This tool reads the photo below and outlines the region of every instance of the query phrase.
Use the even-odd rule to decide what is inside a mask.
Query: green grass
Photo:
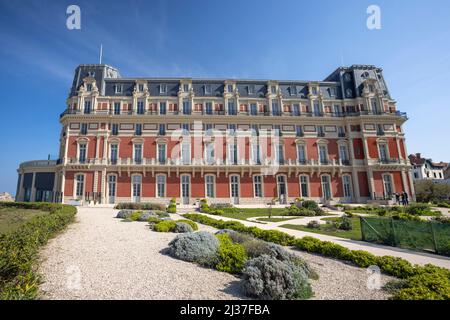
[[[281,227],[289,229],[302,231],[334,236],[348,239],[357,240],[362,240],[361,231],[360,218],[351,218],[353,229],[348,231],[343,230],[339,230],[328,224],[320,225],[319,229],[306,228],[308,227],[301,225],[295,225],[289,224],[281,225]],[[335,221],[340,218],[325,218],[322,220],[329,221]]]
[[[49,213],[40,210],[9,207],[0,208],[0,234],[11,232],[16,230],[26,222],[33,218],[37,216],[48,214]]]
[[[291,217],[289,218],[257,218],[258,221],[269,222],[280,222],[287,221],[295,219],[301,218],[303,217]]]

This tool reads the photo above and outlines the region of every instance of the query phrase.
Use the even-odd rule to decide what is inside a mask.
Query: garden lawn
[[[221,216],[242,220],[247,220],[248,218],[255,217],[268,217],[269,215],[269,209],[265,208],[259,209],[261,208],[249,208],[239,209],[238,208],[239,212],[234,212],[231,210],[227,210],[227,208],[223,208],[224,214],[220,215]],[[271,212],[272,217],[273,216],[282,216],[287,215],[287,210],[283,208],[273,208]],[[236,208],[233,208],[234,211],[236,211]]]
[[[280,222],[287,221],[300,218],[302,217],[291,217],[289,218],[257,218],[256,220],[264,222]]]
[[[33,209],[29,209],[10,207],[2,207],[0,210],[0,235],[5,233],[17,230],[23,224],[34,217],[42,215],[48,214],[48,212]]]
[[[349,239],[356,240],[362,240],[360,220],[358,216],[358,218],[350,218],[352,223],[353,229],[348,231],[336,229],[330,224],[321,224],[319,229],[308,228],[308,227],[301,225],[297,225],[287,224],[279,226],[281,227],[296,230],[315,233],[333,236]],[[340,218],[325,218],[321,220],[328,221],[335,221]]]

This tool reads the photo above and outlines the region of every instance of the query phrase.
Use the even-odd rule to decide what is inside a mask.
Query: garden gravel
[[[230,299],[244,298],[239,294],[238,279],[232,275],[214,270],[201,267],[193,263],[185,262],[160,253],[177,234],[171,233],[158,233],[149,230],[146,222],[123,222],[119,219],[114,218],[118,210],[107,208],[87,208],[79,207],[76,221],[66,231],[50,241],[41,252],[40,272],[43,278],[40,288],[42,299]],[[200,230],[211,230],[201,226]]]
[[[195,264],[178,260],[160,253],[177,234],[171,233],[158,233],[149,230],[146,222],[123,222],[119,219],[114,218],[118,211],[110,208],[87,208],[79,207],[76,221],[66,231],[50,241],[40,252],[41,263],[39,269],[43,282],[40,287],[40,299],[246,299],[239,291],[239,278],[227,273],[201,267]],[[370,290],[367,286],[369,275],[365,269],[355,267],[336,260],[290,249],[294,253],[307,260],[319,275],[319,280],[313,280],[312,285],[315,295],[313,299],[353,300],[362,299],[387,299],[390,295],[383,290]],[[209,226],[199,225],[199,230],[213,232],[218,231]],[[394,278],[380,275],[380,283],[384,284]],[[171,215],[174,220],[181,219],[179,215]]]

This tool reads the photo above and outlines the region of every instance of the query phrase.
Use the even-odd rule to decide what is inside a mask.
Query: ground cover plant
[[[38,292],[38,288],[40,281],[39,276],[36,271],[36,266],[39,248],[61,231],[69,224],[74,221],[76,212],[76,207],[61,204],[39,203],[14,203],[0,203],[0,208],[14,208],[20,210],[37,210],[46,212],[46,214],[35,215],[26,221],[19,227],[0,235],[0,299],[14,300],[21,299],[36,299]]]

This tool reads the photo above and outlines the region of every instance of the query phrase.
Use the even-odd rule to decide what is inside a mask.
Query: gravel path
[[[176,235],[172,233],[159,233],[150,231],[145,222],[125,222],[113,218],[117,210],[106,208],[88,208],[78,207],[77,222],[71,225],[68,230],[51,241],[41,252],[41,260],[40,270],[44,281],[41,287],[41,299],[234,299],[239,298],[238,279],[230,274],[200,267],[195,264],[178,260],[160,253]]]
[[[160,253],[176,235],[171,233],[159,233],[150,231],[146,223],[134,222],[124,222],[113,218],[117,211],[109,208],[88,208],[78,207],[77,222],[71,225],[68,230],[49,242],[41,252],[40,272],[44,278],[41,288],[41,299],[240,299],[245,298],[239,292],[238,278],[226,273],[200,267],[194,264],[174,259]],[[367,283],[369,275],[366,270],[348,265],[339,261],[293,250],[291,250],[306,260],[319,273],[319,280],[311,282],[316,296],[312,299],[388,299],[388,294],[382,290],[368,290]],[[383,275],[379,278],[382,285],[392,278]],[[215,231],[212,227],[200,225],[200,230]],[[174,214],[175,219],[180,217]]]

